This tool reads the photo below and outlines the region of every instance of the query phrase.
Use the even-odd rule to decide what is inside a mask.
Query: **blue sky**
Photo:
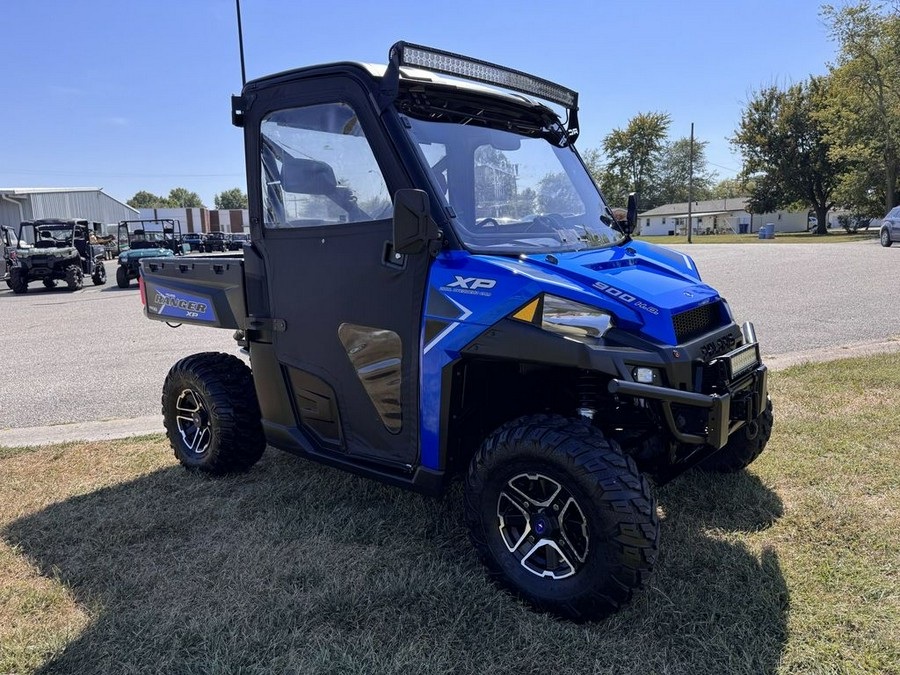
[[[664,0],[536,2],[532,0],[332,2],[242,0],[248,78],[310,64],[343,59],[385,63],[389,46],[400,38],[508,65],[558,82],[580,92],[581,150],[598,146],[611,128],[624,126],[637,112],[666,111],[672,116],[671,137],[687,136],[694,121],[698,138],[709,141],[707,157],[721,177],[733,176],[740,168],[740,159],[727,144],[750,93],[761,86],[794,81],[825,72],[836,51],[819,16],[820,3],[809,0]],[[4,0],[0,41],[3,95],[0,99],[0,187],[95,186],[124,201],[141,189],[163,194],[180,185],[197,192],[211,208],[214,194],[234,186],[246,187],[241,132],[230,125],[230,95],[241,89],[234,0]]]

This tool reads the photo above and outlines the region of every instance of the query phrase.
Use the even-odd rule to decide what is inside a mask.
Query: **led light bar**
[[[578,96],[576,92],[544,79],[513,69],[468,57],[428,47],[398,41],[391,49],[391,56],[396,56],[400,65],[410,66],[497,86],[522,93],[532,95],[558,104],[570,109],[577,109]]]
[[[758,344],[754,343],[739,348],[725,355],[720,358],[727,364],[729,371],[729,379],[733,380],[756,366],[760,363]]]

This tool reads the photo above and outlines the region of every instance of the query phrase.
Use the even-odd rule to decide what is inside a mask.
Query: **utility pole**
[[[689,170],[689,184],[688,217],[688,244],[692,243],[692,213],[693,191],[693,156],[694,134],[694,122],[691,123]]]

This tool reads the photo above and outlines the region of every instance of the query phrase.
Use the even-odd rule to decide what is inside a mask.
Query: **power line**
[[[0,175],[18,175],[20,174],[29,175],[73,176],[104,177],[114,178],[118,177],[135,178],[189,178],[212,177],[228,177],[245,176],[245,173],[191,173],[187,174],[169,173],[158,174],[146,173],[95,172],[75,171],[24,170],[18,170],[14,171],[0,171]]]

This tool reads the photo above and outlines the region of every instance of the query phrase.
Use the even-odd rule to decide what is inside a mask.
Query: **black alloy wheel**
[[[578,621],[599,619],[622,607],[651,575],[658,551],[659,526],[655,501],[648,482],[618,445],[586,422],[557,416],[533,415],[510,422],[489,435],[471,461],[465,482],[465,515],[471,539],[493,579],[525,599],[536,608]]]

